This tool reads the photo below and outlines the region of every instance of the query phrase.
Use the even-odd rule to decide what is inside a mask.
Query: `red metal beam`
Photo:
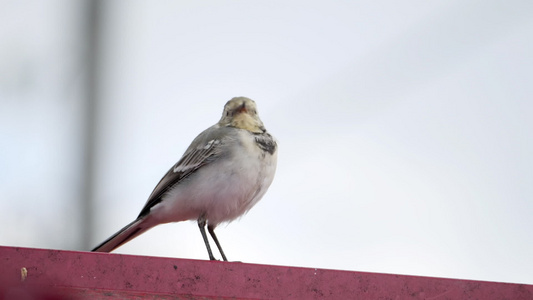
[[[0,247],[0,299],[96,299],[101,298],[116,299],[496,299],[533,300],[533,285],[503,283],[384,274],[293,267],[273,266],[228,262],[191,260],[183,259],[82,252],[11,247]]]

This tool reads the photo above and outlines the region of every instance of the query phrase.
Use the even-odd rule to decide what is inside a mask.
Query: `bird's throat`
[[[259,133],[263,132],[261,124],[261,122],[253,117],[247,113],[242,112],[235,116],[231,122],[231,126],[238,128],[247,130],[254,133]]]

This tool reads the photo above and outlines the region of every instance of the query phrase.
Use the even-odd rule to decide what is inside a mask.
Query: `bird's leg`
[[[218,240],[214,232],[215,227],[211,225],[208,225],[208,230],[211,236],[215,242],[219,250],[224,261],[227,261],[227,259]]]
[[[210,260],[216,260],[212,253],[207,236],[205,230],[206,222],[205,215],[201,215],[198,219],[198,225],[200,229],[203,239],[207,249]],[[218,241],[217,244],[218,246]]]

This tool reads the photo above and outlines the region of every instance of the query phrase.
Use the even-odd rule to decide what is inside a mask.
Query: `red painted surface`
[[[228,262],[208,261],[98,253],[7,247],[0,247],[0,298],[5,299],[123,299],[440,299],[508,299],[512,300],[533,299],[533,285],[515,284],[383,274],[290,267],[270,266]],[[23,279],[21,268],[27,269],[27,276]]]

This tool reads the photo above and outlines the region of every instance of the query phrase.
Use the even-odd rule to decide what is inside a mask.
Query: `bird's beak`
[[[237,108],[237,111],[240,113],[245,113],[247,112],[247,108],[244,102],[243,102],[241,106]]]

